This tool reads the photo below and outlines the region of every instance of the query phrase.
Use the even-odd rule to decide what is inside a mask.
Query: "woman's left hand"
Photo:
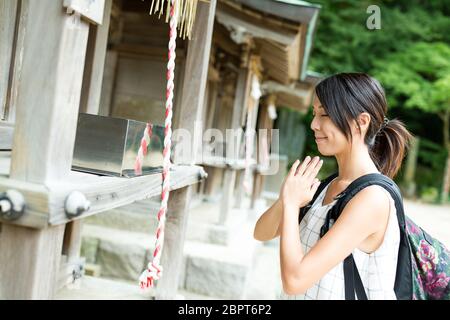
[[[320,182],[316,177],[319,171],[322,166],[323,162],[319,157],[314,157],[311,161],[309,156],[300,164],[299,160],[296,161],[291,168],[283,184],[281,192],[281,198],[284,208],[294,208],[297,213],[298,209],[308,204],[312,199],[320,183]]]

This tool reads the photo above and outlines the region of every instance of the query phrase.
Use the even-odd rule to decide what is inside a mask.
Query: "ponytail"
[[[406,128],[402,121],[395,119],[394,120],[390,120],[373,136],[369,145],[369,153],[374,162],[381,173],[393,179],[399,171],[404,157],[407,151],[410,147],[413,136]]]

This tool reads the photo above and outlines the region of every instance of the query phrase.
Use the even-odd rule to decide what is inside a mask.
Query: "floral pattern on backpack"
[[[412,259],[413,293],[413,300],[450,300],[450,252],[443,244],[426,233],[423,229],[418,226],[406,216],[406,229],[411,248]]]

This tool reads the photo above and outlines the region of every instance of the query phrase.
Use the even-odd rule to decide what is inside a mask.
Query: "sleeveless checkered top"
[[[367,294],[368,299],[389,300],[396,300],[394,289],[397,261],[400,238],[400,233],[398,225],[395,204],[394,200],[388,192],[380,186],[374,186],[381,188],[389,198],[390,202],[390,211],[388,224],[382,244],[375,252],[368,254],[356,248],[354,249],[353,254],[355,261]],[[343,262],[341,262],[332,269],[317,283],[307,290],[305,294],[299,295],[288,295],[282,292],[280,296],[281,299],[308,300],[345,300],[345,292],[343,266]],[[329,184],[321,193],[303,219],[300,225],[300,237],[303,250],[305,254],[319,241],[320,229],[324,223],[327,212],[338,201],[335,200],[327,205],[323,205],[323,201]]]

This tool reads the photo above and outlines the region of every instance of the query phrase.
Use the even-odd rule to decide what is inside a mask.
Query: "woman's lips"
[[[317,142],[321,142],[327,139],[326,137],[320,138],[316,137],[315,140]]]

